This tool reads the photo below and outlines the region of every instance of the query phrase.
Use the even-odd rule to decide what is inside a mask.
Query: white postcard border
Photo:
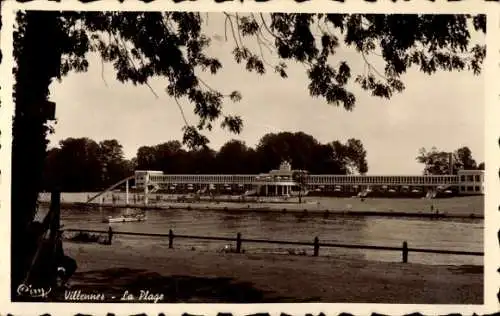
[[[482,314],[497,312],[500,308],[497,294],[500,288],[500,279],[498,271],[500,260],[500,247],[497,235],[500,225],[499,199],[500,185],[499,177],[500,163],[500,86],[498,85],[500,72],[500,30],[499,7],[497,2],[473,1],[450,2],[446,1],[399,1],[395,3],[390,1],[381,1],[374,3],[363,1],[347,1],[343,3],[329,0],[307,1],[303,3],[284,0],[276,0],[267,2],[243,1],[231,1],[220,3],[204,0],[180,2],[176,4],[172,1],[155,1],[148,3],[137,1],[126,1],[122,4],[117,1],[103,0],[84,4],[74,0],[64,0],[60,3],[53,1],[38,0],[25,3],[10,1],[2,3],[2,24],[1,41],[3,57],[1,67],[1,92],[0,125],[1,137],[0,161],[1,179],[0,185],[1,233],[3,254],[0,260],[1,278],[0,287],[1,312],[16,315],[39,315],[47,312],[53,315],[83,314],[100,315],[111,313],[118,315],[128,315],[144,313],[148,315],[162,313],[169,315],[188,313],[198,315],[215,315],[220,312],[236,315],[246,315],[258,313],[301,315],[310,314],[317,315],[322,312],[331,315],[347,312],[356,315],[364,315],[374,313],[398,315],[416,312],[424,314],[446,314],[450,313],[469,314],[475,313]],[[485,297],[484,305],[416,305],[394,304],[330,304],[326,303],[304,304],[116,304],[112,303],[98,304],[72,303],[11,303],[9,296],[10,244],[10,197],[12,117],[13,113],[12,90],[13,77],[12,36],[15,9],[62,10],[126,10],[131,11],[182,10],[205,11],[286,11],[319,12],[331,11],[345,13],[487,13],[487,55],[484,66],[486,87],[485,144],[485,163],[486,167],[485,186],[485,231],[484,235],[485,265],[484,277]]]

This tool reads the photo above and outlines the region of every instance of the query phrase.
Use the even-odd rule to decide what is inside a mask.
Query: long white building
[[[459,170],[457,175],[380,175],[376,176],[364,175],[307,175],[306,185],[307,190],[319,192],[346,192],[353,193],[366,191],[391,192],[431,192],[446,191],[461,195],[479,195],[484,194],[484,170]],[[290,163],[284,161],[277,170],[272,170],[268,173],[255,175],[195,174],[164,174],[160,171],[135,171],[135,184],[138,189],[174,191],[196,191],[203,190],[252,192],[262,195],[288,195],[293,192],[299,190],[298,184],[294,179],[294,175],[301,170],[292,170]]]

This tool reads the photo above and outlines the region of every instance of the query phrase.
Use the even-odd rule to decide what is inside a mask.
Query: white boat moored
[[[116,217],[109,216],[107,219],[107,222],[109,223],[128,222],[146,221],[146,216],[143,214],[136,214],[134,215],[124,215]]]

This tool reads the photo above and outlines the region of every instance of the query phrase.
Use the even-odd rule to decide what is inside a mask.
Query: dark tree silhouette
[[[87,138],[83,138],[77,139],[69,138],[64,140],[60,144],[61,148],[58,159],[60,166],[65,167],[61,172],[62,183],[70,192],[77,191],[82,191],[91,189],[93,185],[102,184],[102,175],[106,174],[106,166],[101,163],[100,158],[100,149],[98,144],[94,141]]]
[[[44,190],[50,191],[56,188],[66,192],[94,191],[106,188],[130,175],[133,169],[130,162],[124,159],[122,147],[116,140],[104,140],[98,144],[94,141],[87,138],[67,138],[59,142],[59,147],[53,148],[49,151],[45,161],[43,184]]]
[[[360,140],[350,139],[344,144],[337,141],[327,144],[321,144],[313,136],[302,133],[283,132],[276,134],[265,134],[256,149],[246,146],[244,142],[234,139],[227,142],[217,151],[204,147],[188,150],[177,140],[169,141],[153,146],[143,146],[138,149],[136,157],[130,161],[124,159],[122,145],[116,140],[104,140],[99,143],[87,138],[68,138],[60,141],[59,147],[50,149],[46,158],[43,173],[43,189],[49,191],[56,187],[65,192],[99,191],[131,175],[134,170],[158,170],[170,174],[255,174],[275,169],[287,156],[300,162],[300,166],[293,165],[293,169],[306,168],[309,173],[318,174],[336,174],[361,173],[358,169],[367,170],[366,153]],[[271,161],[277,163],[272,166]]]
[[[454,154],[456,160],[459,165],[459,168],[467,170],[474,170],[478,167],[476,162],[472,157],[472,153],[470,149],[468,147],[464,146],[456,150]]]
[[[263,136],[259,142],[256,149],[259,156],[260,168],[263,171],[268,171],[277,167],[284,160],[291,161],[294,168],[301,169],[310,170],[313,168],[314,164],[313,154],[315,153],[314,149],[319,145],[318,141],[310,135],[300,132],[293,133],[291,132],[283,132],[275,134],[270,133]]]
[[[217,72],[222,66],[221,61],[204,53],[210,41],[202,32],[203,14],[187,12],[62,12],[28,11],[19,13],[14,37],[15,79],[14,98],[16,107],[13,125],[12,204],[12,290],[24,276],[23,268],[22,237],[35,212],[37,195],[41,188],[43,164],[46,154],[46,136],[50,129],[46,108],[50,82],[55,79],[60,79],[71,71],[86,71],[89,65],[87,58],[88,52],[96,52],[106,61],[113,63],[118,81],[148,85],[148,80],[155,76],[165,77],[169,82],[165,90],[176,102],[185,97],[192,105],[200,120],[195,125],[185,121],[183,141],[191,147],[207,145],[208,139],[199,132],[204,129],[211,129],[216,122],[235,133],[240,132],[243,121],[239,117],[223,112],[223,100],[238,101],[242,96],[236,91],[225,94],[215,90],[197,76],[198,71]],[[272,14],[268,17],[261,14],[240,15],[227,13],[225,25],[235,47],[233,56],[248,70],[262,74],[271,69],[286,78],[286,62],[297,61],[304,64],[310,80],[309,89],[311,96],[324,98],[328,104],[340,105],[349,111],[354,108],[356,97],[346,88],[352,80],[376,96],[389,97],[405,88],[399,77],[412,65],[429,74],[439,70],[470,70],[478,74],[485,55],[485,47],[471,44],[468,24],[471,20],[475,30],[486,31],[486,16],[444,15],[407,15]],[[351,74],[350,65],[334,56],[340,40],[357,49],[370,70],[362,74]],[[273,50],[280,61],[276,64],[269,64],[260,53],[249,50],[242,41],[243,37],[253,38],[262,47]],[[383,74],[372,66],[368,58],[373,54],[381,54],[385,62]]]
[[[357,139],[352,138],[347,141],[345,145],[338,141],[333,141],[330,145],[333,149],[334,159],[336,159],[342,167],[342,174],[351,174],[355,173],[364,174],[368,172],[368,164],[366,158],[367,153],[366,152],[361,141]]]
[[[145,146],[141,146],[138,150],[136,158],[137,158],[137,169],[140,170],[156,170],[157,168],[157,156],[156,151],[154,147]]]
[[[102,170],[102,180],[101,188],[105,188],[110,186],[130,175],[132,170],[129,162],[125,160],[122,146],[117,140],[113,139],[114,140],[104,140],[99,143],[99,160]]]
[[[187,164],[188,164],[186,169],[184,173],[202,174],[213,173],[217,166],[216,161],[216,152],[208,147],[203,147],[198,149],[194,149],[187,154],[186,155]]]
[[[255,166],[255,156],[252,152],[251,153],[252,149],[247,147],[244,142],[237,140],[232,140],[225,143],[220,149],[217,155],[217,160],[218,172],[222,173],[233,174],[241,174],[256,173]]]

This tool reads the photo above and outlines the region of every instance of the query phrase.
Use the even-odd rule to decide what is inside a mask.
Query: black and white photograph
[[[10,187],[10,302],[117,303],[343,303],[484,305],[485,301],[485,206],[486,190],[485,98],[486,14],[427,14],[153,11],[42,11],[29,9],[14,11],[12,42],[12,114],[12,125],[1,129],[12,129],[10,179],[2,178]]]

